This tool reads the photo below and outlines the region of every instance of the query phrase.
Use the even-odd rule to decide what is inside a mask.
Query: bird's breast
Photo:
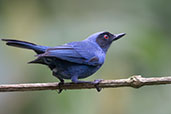
[[[99,58],[99,62],[98,63],[102,65],[104,63],[105,59],[105,53],[103,52],[96,52],[96,56]]]

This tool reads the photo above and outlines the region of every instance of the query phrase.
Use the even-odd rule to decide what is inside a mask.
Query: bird
[[[35,60],[28,62],[29,63],[47,65],[50,69],[52,71],[52,75],[56,77],[60,80],[60,85],[64,84],[64,79],[68,79],[72,81],[74,83],[78,83],[91,82],[89,81],[82,81],[78,79],[81,79],[86,78],[90,76],[100,69],[101,67],[104,63],[106,56],[106,54],[109,48],[112,43],[113,42],[123,37],[126,33],[115,34],[109,33],[111,32],[101,31],[103,32],[98,32],[93,34],[89,36],[84,40],[80,41],[76,41],[53,47],[47,46],[38,45],[36,44],[24,41],[12,39],[1,39],[1,40],[6,42],[6,45],[11,46],[28,49],[32,50],[37,54]],[[102,89],[97,86],[101,79],[93,81],[98,92]],[[59,93],[61,93],[63,89],[59,88]]]

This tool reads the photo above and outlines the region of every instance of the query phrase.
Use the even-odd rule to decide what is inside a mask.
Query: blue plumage
[[[54,76],[58,78],[63,84],[65,78],[66,79],[71,79],[73,83],[83,82],[78,80],[78,79],[85,78],[91,75],[97,71],[103,64],[105,60],[106,53],[112,42],[120,38],[125,35],[125,33],[117,34],[115,35],[108,32],[99,32],[90,36],[86,39],[82,41],[73,42],[69,43],[59,46],[54,47],[42,46],[27,42],[23,41],[8,39],[2,39],[2,40],[7,42],[6,44],[10,46],[12,46],[29,49],[34,50],[37,54],[37,59],[34,60],[28,63],[36,63],[46,65],[52,70]]]

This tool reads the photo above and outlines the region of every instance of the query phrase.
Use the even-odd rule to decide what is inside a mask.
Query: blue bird
[[[37,58],[29,63],[33,63],[46,65],[52,70],[52,74],[60,80],[60,84],[64,84],[64,79],[71,79],[73,83],[78,83],[87,82],[85,81],[80,81],[79,79],[85,78],[95,73],[103,64],[105,60],[106,53],[112,42],[117,40],[125,35],[125,33],[117,34],[112,34],[109,32],[98,32],[91,35],[83,41],[79,41],[67,43],[63,45],[52,47],[37,45],[33,43],[22,41],[10,39],[2,39],[2,41],[6,41],[6,44],[10,46],[20,47],[21,48],[30,49],[36,52],[37,54]],[[99,84],[100,79],[99,81],[94,81],[95,85]],[[102,90],[96,86],[95,86],[98,91]],[[61,89],[60,88],[59,93],[63,90]]]

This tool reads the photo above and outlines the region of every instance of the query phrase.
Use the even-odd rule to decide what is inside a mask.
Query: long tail
[[[7,45],[21,48],[29,49],[33,50],[38,54],[44,53],[46,49],[50,48],[46,46],[42,46],[34,44],[29,42],[17,40],[9,39],[2,39],[2,41],[5,41]]]

